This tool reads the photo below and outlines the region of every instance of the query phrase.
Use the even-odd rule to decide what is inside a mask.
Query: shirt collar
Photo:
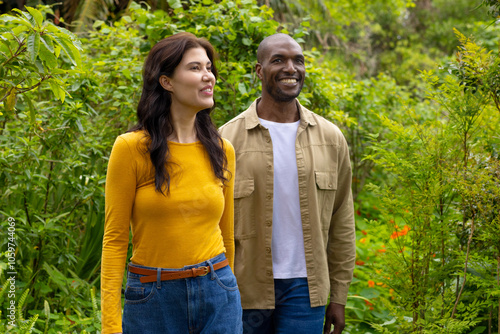
[[[245,113],[245,126],[246,130],[252,129],[260,125],[260,122],[257,113],[257,104],[260,99],[261,98],[257,98],[250,106]],[[307,109],[300,104],[298,100],[296,100],[297,105],[298,103],[299,109],[300,121],[301,125],[304,124],[314,126],[316,125],[316,121],[312,118],[312,112]]]

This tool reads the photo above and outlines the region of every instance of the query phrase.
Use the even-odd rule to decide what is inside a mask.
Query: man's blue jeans
[[[123,334],[151,334],[155,333],[170,334],[192,334],[199,333],[208,334],[223,333],[240,334],[242,330],[242,313],[240,296],[235,277],[229,266],[213,271],[213,265],[225,259],[225,255],[221,254],[204,262],[179,269],[161,269],[171,271],[176,271],[205,266],[210,266],[211,270],[209,274],[192,278],[170,280],[147,283],[141,283],[139,278],[145,276],[128,272],[123,317]],[[155,268],[133,265],[133,266],[155,270]]]
[[[275,309],[247,309],[243,310],[243,334],[322,334],[325,311],[325,306],[314,307],[310,307],[309,289],[306,278],[295,278],[293,279],[274,279],[275,291]]]

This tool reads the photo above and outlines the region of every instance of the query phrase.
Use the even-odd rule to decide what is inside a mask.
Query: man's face
[[[261,58],[261,62],[256,65],[256,72],[262,82],[262,98],[268,96],[278,102],[288,102],[294,100],[300,93],[303,86],[305,75],[305,60],[300,45],[290,38],[284,37],[274,39],[268,44]]]

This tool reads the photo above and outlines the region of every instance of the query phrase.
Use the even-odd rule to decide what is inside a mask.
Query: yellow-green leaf
[[[4,104],[6,111],[11,111],[14,109],[16,102],[16,88],[12,89],[10,93],[5,100]]]
[[[30,119],[31,123],[35,123],[36,121],[36,115],[34,106],[31,100],[28,96],[24,95],[24,96],[26,99],[27,103],[29,107],[30,115]]]
[[[41,12],[34,8],[26,6],[26,10],[32,15],[36,22],[39,28],[41,26],[43,22],[43,16],[41,13]]]

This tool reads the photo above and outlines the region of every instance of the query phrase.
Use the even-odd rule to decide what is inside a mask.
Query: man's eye
[[[271,62],[276,63],[281,62],[281,59],[275,59]]]

